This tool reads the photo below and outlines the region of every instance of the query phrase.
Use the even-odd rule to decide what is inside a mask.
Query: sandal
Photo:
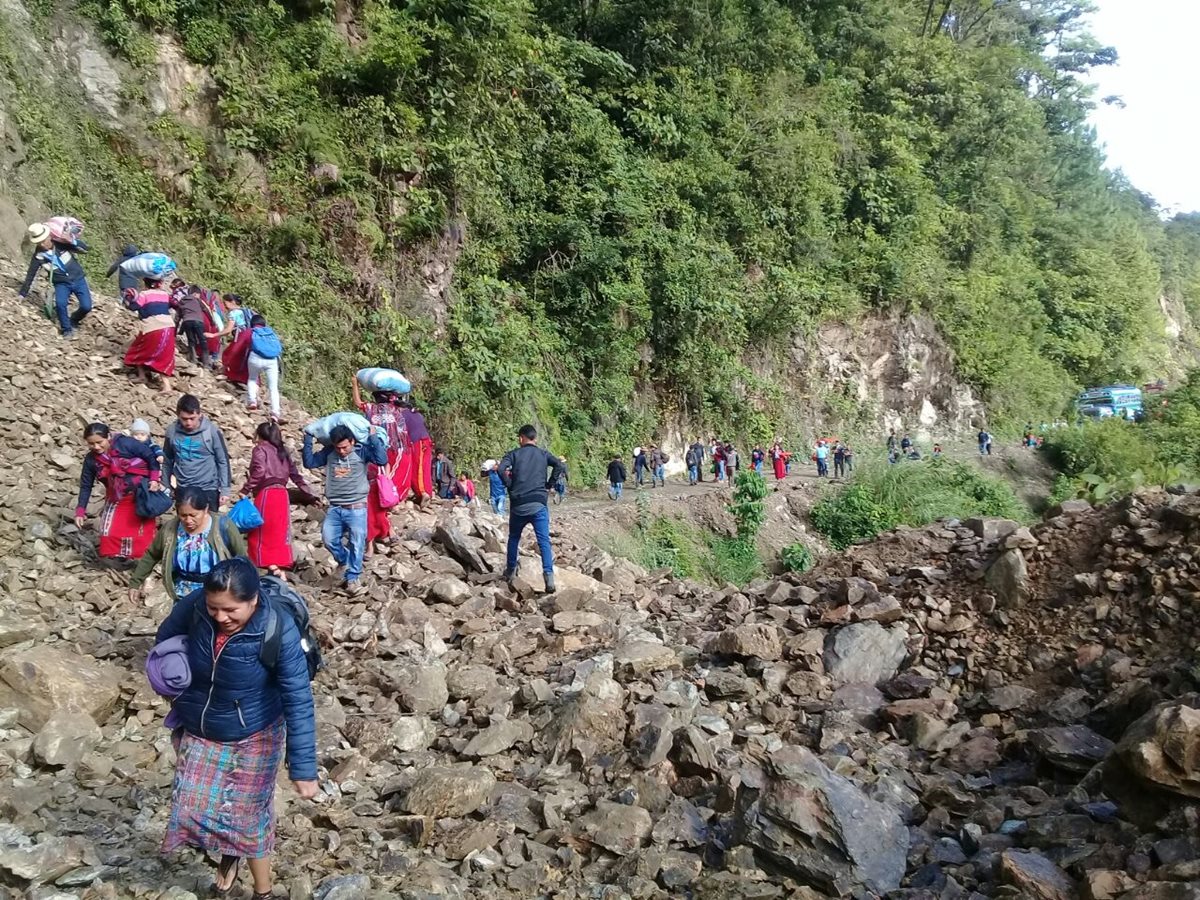
[[[272,900],[273,896],[273,889],[265,892],[255,892],[252,896],[252,900]]]
[[[224,855],[217,867],[213,888],[215,896],[222,897],[228,896],[235,885],[240,874],[241,858]],[[218,883],[226,878],[230,878],[228,883],[223,889]]]

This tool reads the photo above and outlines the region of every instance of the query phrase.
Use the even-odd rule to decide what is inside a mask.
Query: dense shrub
[[[894,465],[868,464],[856,471],[854,481],[819,501],[811,512],[812,522],[838,550],[873,537],[881,532],[900,525],[918,526],[943,518],[963,518],[971,516],[1000,516],[1021,520],[1029,519],[1031,513],[1006,483],[985,474],[969,464],[944,460],[904,461]]]

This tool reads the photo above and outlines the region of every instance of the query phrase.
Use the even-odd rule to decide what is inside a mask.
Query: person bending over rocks
[[[156,520],[138,517],[135,500],[137,488],[142,479],[150,479],[150,490],[161,490],[159,461],[152,446],[125,435],[112,436],[109,426],[95,421],[85,427],[83,435],[89,450],[84,460],[80,480],[80,489],[75,512],[75,524],[82,529],[86,518],[88,505],[94,485],[98,481],[105,485],[105,504],[100,521],[99,555],[103,558],[126,560],[140,559],[154,540],[156,532]]]

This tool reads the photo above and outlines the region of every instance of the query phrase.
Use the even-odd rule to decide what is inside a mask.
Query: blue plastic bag
[[[227,517],[241,532],[245,533],[263,526],[264,520],[252,499],[248,498],[242,498],[230,510]]]

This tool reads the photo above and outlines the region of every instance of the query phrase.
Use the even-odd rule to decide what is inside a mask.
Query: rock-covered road
[[[643,571],[560,537],[560,591],[548,598],[498,580],[503,526],[488,514],[447,506],[430,515],[400,514],[402,542],[370,562],[370,594],[352,600],[330,591],[329,562],[317,539],[318,511],[297,510],[298,545],[310,564],[298,574],[331,664],[316,680],[322,794],[305,802],[280,783],[278,897],[639,898],[993,897],[1164,900],[1200,897],[1200,716],[1195,699],[1200,496],[1150,495],[1102,510],[1069,510],[1031,531],[996,519],[899,532],[825,561],[810,574],[720,591]],[[0,292],[8,333],[0,353],[0,898],[183,898],[206,893],[212,870],[194,854],[159,858],[174,760],[161,701],[150,692],[140,668],[168,602],[161,589],[131,603],[121,573],[96,568],[90,531],[78,532],[70,518],[81,456],[80,426],[97,417],[120,427],[141,415],[161,433],[174,400],[131,385],[114,369],[130,323],[118,309],[102,307],[76,342],[64,345],[33,309]],[[236,475],[245,471],[254,422],[223,384],[197,372],[179,384],[200,394],[230,439]]]

